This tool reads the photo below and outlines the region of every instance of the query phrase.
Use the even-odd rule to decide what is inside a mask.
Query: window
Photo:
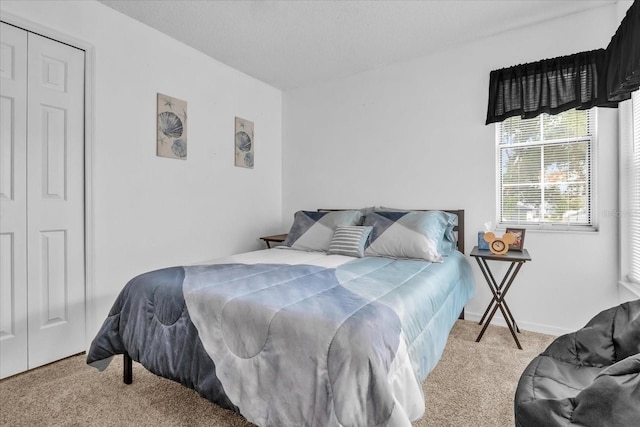
[[[621,208],[620,212],[621,234],[622,276],[622,280],[640,285],[640,91],[632,93],[632,100],[621,104],[621,174],[620,178],[621,196]]]
[[[560,230],[575,229],[595,229],[593,168],[595,131],[595,109],[587,110],[572,109],[556,115],[543,114],[531,119],[511,118],[497,124],[496,133],[498,171],[497,176],[497,224],[505,226],[522,225],[533,228]]]

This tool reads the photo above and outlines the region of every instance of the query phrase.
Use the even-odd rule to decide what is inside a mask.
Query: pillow
[[[452,252],[457,250],[457,239],[454,231],[455,223],[457,219],[457,215],[449,213],[444,213],[449,216],[449,222],[446,228],[443,239],[440,246],[439,251],[442,256],[449,256]]]
[[[378,256],[396,258],[421,259],[432,262],[442,262],[442,257],[440,251],[442,247],[442,242],[445,238],[445,233],[455,219],[455,215],[440,211],[377,211],[365,217],[364,225],[373,227],[369,240],[369,244],[365,250],[365,256]]]
[[[358,225],[362,225],[365,216],[370,213],[374,212],[376,209],[375,205],[370,207],[366,207],[358,209],[355,210],[358,210],[362,215],[362,216]],[[320,211],[336,211],[333,209],[317,209]],[[343,209],[346,210],[350,210],[348,209]]]
[[[349,226],[358,224],[362,216],[362,212],[355,210],[347,210],[343,211],[299,211],[294,214],[294,222],[283,244],[293,249],[309,251],[327,251],[333,237],[335,229],[339,226]]]
[[[363,214],[363,220],[365,216],[376,211],[376,207],[374,206],[370,206],[372,207],[365,207],[358,210]]]
[[[350,256],[359,258],[363,257],[365,244],[372,230],[372,226],[338,226],[336,229],[327,252],[329,254],[334,254]]]
[[[442,213],[446,216],[448,216],[448,224],[444,234],[444,239],[442,239],[438,249],[439,254],[442,256],[447,256],[457,249],[457,239],[454,230],[455,224],[458,216],[455,214],[442,211],[437,211]],[[410,212],[405,209],[389,208],[391,207],[380,206],[375,210],[379,212]],[[416,211],[420,213],[425,211]]]

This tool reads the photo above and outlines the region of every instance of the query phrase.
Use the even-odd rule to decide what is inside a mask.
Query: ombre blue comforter
[[[101,369],[114,354],[126,352],[154,373],[183,383],[210,400],[239,412],[250,421],[261,426],[387,426],[408,426],[412,420],[420,418],[425,410],[421,384],[439,359],[452,326],[465,304],[475,294],[471,268],[463,255],[455,252],[442,263],[369,257],[354,260],[333,268],[302,264],[225,264],[170,268],[138,276],[126,286],[94,341],[88,354],[87,362]]]

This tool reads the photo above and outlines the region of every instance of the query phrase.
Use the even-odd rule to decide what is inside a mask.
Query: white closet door
[[[28,33],[28,132],[27,143],[28,157],[27,208],[28,290],[28,327],[29,369],[84,351],[85,320],[84,195],[84,52],[77,49],[34,34]]]
[[[74,48],[2,23],[0,29],[0,253],[0,379],[82,351],[85,347],[84,204],[84,52]]]
[[[5,24],[1,24],[0,31],[0,379],[28,369],[27,328],[27,215],[26,152],[27,127],[27,32]]]

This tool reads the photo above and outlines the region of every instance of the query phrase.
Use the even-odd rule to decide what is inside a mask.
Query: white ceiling
[[[343,77],[388,64],[418,58],[441,49],[516,28],[612,3],[617,0],[448,0],[410,1],[406,0],[284,1],[98,0],[104,4],[154,28],[238,70],[283,90]]]

